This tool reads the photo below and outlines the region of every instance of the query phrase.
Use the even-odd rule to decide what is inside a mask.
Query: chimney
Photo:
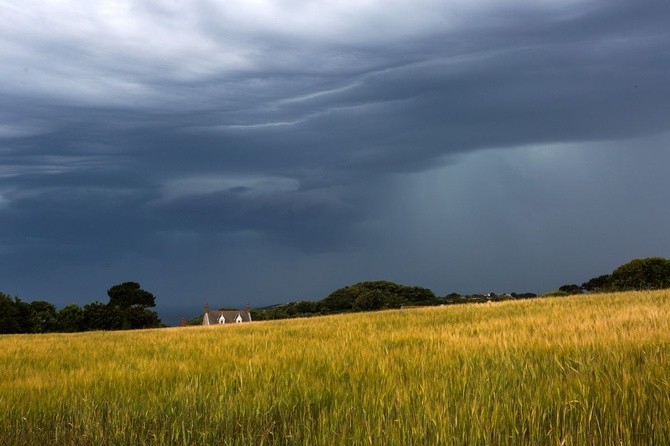
[[[251,322],[251,314],[250,312],[251,308],[249,304],[247,302],[245,309],[246,310],[249,322]]]
[[[209,307],[207,302],[204,307],[204,312],[207,313],[209,312]]]

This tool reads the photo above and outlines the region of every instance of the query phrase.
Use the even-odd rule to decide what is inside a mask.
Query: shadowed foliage
[[[650,258],[635,259],[615,269],[608,280],[608,286],[613,291],[644,290],[663,289],[670,288],[670,260],[659,257],[648,257]]]

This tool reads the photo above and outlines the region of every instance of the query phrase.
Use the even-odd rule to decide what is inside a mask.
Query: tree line
[[[96,301],[81,307],[75,304],[70,304],[59,310],[51,303],[44,301],[23,302],[19,297],[12,297],[0,291],[0,333],[29,333],[74,332],[98,330],[114,330],[154,328],[163,326],[156,312],[147,309],[155,306],[155,296],[149,292],[142,289],[137,282],[125,282],[111,287],[107,292],[109,299],[107,304]]]
[[[75,304],[70,304],[59,310],[51,303],[44,301],[25,302],[20,299],[0,292],[0,333],[27,333],[74,332],[96,330],[114,330],[152,328],[164,326],[155,312],[148,309],[155,306],[155,295],[143,290],[137,282],[126,282],[110,288],[107,292],[110,301],[106,304],[96,301],[81,307]],[[304,300],[253,310],[252,315],[254,320],[280,319],[388,309],[398,309],[404,307],[477,303],[539,297],[533,293],[493,293],[462,295],[454,292],[438,298],[429,288],[401,285],[388,281],[366,281],[338,289],[319,301]],[[543,296],[562,296],[589,293],[661,289],[670,288],[670,260],[659,257],[639,258],[617,267],[612,273],[595,277],[579,285],[575,284],[565,285]],[[202,317],[198,316],[183,324],[201,324]]]
[[[529,299],[538,297],[536,293],[490,293],[463,295],[454,292],[440,298],[427,288],[403,286],[389,281],[362,282],[336,290],[322,300],[316,301],[300,301],[277,305],[253,311],[253,320],[261,320],[316,316],[350,312],[371,311],[386,309],[397,309],[409,306],[426,306],[493,302],[507,300]],[[670,288],[670,260],[658,257],[650,257],[641,259],[635,259],[615,269],[612,273],[595,277],[579,285],[573,284],[562,286],[557,290],[545,294],[539,297],[563,296],[578,294],[660,289]],[[197,322],[197,318],[192,321]]]
[[[461,295],[455,292],[441,298],[429,289],[415,286],[407,286],[388,281],[366,281],[343,287],[336,290],[320,301],[299,301],[253,310],[252,315],[254,320],[265,320],[326,315],[343,313],[405,308],[409,307],[430,306],[481,302],[520,298],[537,297],[532,293],[518,294],[514,293],[497,295],[492,293],[469,295]]]
[[[556,296],[589,293],[647,290],[653,290],[670,288],[670,260],[660,257],[636,258],[614,269],[612,273],[598,276],[590,279],[580,285],[574,284],[567,284],[548,294]]]

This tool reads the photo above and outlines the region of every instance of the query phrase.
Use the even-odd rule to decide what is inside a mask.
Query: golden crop
[[[378,312],[245,324],[119,332],[0,336],[0,444],[15,445],[396,445],[670,445],[670,291],[625,293]]]

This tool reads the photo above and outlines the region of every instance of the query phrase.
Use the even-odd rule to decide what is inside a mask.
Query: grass
[[[414,444],[475,445],[670,445],[670,291],[657,292],[627,293],[380,312],[210,327],[193,327],[127,332],[0,336],[0,445],[142,445],[410,445]]]

